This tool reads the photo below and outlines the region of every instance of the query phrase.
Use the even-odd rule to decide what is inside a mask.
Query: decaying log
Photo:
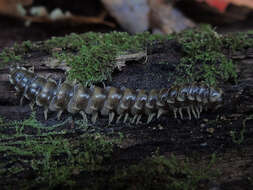
[[[246,51],[238,52],[226,55],[233,60],[236,65],[237,72],[239,77],[236,83],[224,83],[221,87],[224,92],[224,101],[222,105],[218,110],[211,112],[205,112],[199,120],[175,120],[172,115],[156,120],[148,125],[144,123],[139,126],[134,126],[127,124],[114,124],[109,128],[114,131],[123,132],[126,137],[116,153],[115,160],[120,163],[126,163],[144,158],[154,152],[159,148],[160,152],[165,155],[175,154],[182,157],[186,157],[195,153],[207,160],[206,156],[215,153],[222,159],[217,164],[216,168],[222,168],[223,176],[216,183],[229,184],[233,180],[240,180],[249,175],[253,176],[252,171],[252,165],[253,159],[252,155],[253,141],[252,119],[253,107],[253,61],[252,48],[248,48]],[[116,58],[119,66],[118,71],[115,71],[111,81],[105,81],[105,85],[120,87],[122,86],[145,89],[166,87],[170,85],[167,78],[163,78],[168,73],[172,72],[175,65],[180,63],[181,53],[167,47],[168,42],[164,42],[164,45],[158,44],[145,52],[123,55]],[[10,120],[20,120],[26,118],[30,115],[31,111],[26,100],[24,107],[19,105],[19,97],[15,95],[15,91],[8,81],[8,65],[0,70],[0,116]],[[27,66],[31,65],[35,65],[35,73],[45,76],[50,75],[54,79],[65,78],[65,69],[57,68],[51,68],[42,63],[43,57],[34,57],[29,59]],[[42,109],[36,109],[38,120],[47,125],[56,120],[55,115],[51,114],[51,121],[48,123],[44,121],[42,117],[43,113]],[[107,124],[107,120],[102,118],[96,125],[104,129]],[[248,147],[243,154],[237,152],[234,147],[244,148],[242,147]],[[155,64],[165,61],[169,64]],[[159,51],[164,47],[166,47],[164,51]],[[235,140],[242,138],[242,142]],[[63,118],[66,119],[68,114]],[[245,132],[241,133],[244,128]],[[159,83],[157,81],[161,79]]]

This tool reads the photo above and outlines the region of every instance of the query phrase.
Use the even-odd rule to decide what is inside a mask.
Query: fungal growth
[[[87,120],[87,114],[92,115],[92,122],[95,123],[99,115],[105,116],[109,116],[109,124],[115,120],[117,123],[122,121],[125,122],[130,118],[131,123],[139,124],[143,116],[147,115],[147,123],[151,122],[154,117],[158,118],[162,115],[166,115],[170,116],[170,113],[173,113],[174,117],[182,119],[192,119],[192,115],[196,119],[200,118],[200,113],[206,108],[211,105],[219,103],[222,101],[222,90],[218,88],[209,87],[205,85],[195,84],[180,86],[172,86],[171,88],[153,89],[149,91],[142,89],[135,90],[127,88],[123,88],[119,89],[114,87],[110,87],[102,88],[94,86],[88,88],[80,84],[70,83],[67,81],[58,83],[52,79],[43,77],[35,74],[33,72],[22,67],[16,66],[18,67],[11,67],[10,70],[9,80],[14,86],[17,92],[22,95],[20,102],[22,103],[24,97],[31,101],[30,106],[33,109],[34,104],[44,107],[44,116],[46,121],[48,111],[57,111],[57,118],[60,119],[62,112],[66,111],[72,114],[78,113],[82,115],[83,119]]]

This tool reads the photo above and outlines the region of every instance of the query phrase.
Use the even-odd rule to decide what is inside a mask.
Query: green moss
[[[244,33],[235,33],[222,36],[218,34],[209,26],[204,25],[196,29],[190,29],[176,35],[172,35],[164,36],[145,33],[132,36],[123,32],[99,33],[71,34],[64,37],[54,37],[46,41],[33,43],[29,41],[14,45],[13,47],[4,49],[0,56],[1,65],[11,62],[20,62],[24,63],[26,58],[33,52],[37,52],[36,55],[45,56],[45,53],[52,57],[54,61],[65,62],[70,69],[67,73],[67,77],[71,80],[77,79],[80,83],[89,84],[95,83],[110,79],[112,73],[118,66],[114,59],[119,55],[141,51],[146,51],[146,44],[155,40],[166,40],[174,38],[182,45],[182,57],[179,64],[176,69],[176,83],[203,82],[210,85],[216,85],[218,81],[235,80],[237,76],[235,70],[234,62],[222,52],[223,50],[236,51],[253,46],[252,31]]]
[[[222,51],[229,46],[235,48],[242,48],[240,45],[240,41],[226,36],[221,36],[214,31],[209,25],[204,25],[199,28],[195,29],[190,29],[178,35],[177,38],[178,42],[182,45],[183,55],[181,59],[179,64],[176,69],[179,77],[176,78],[176,82],[180,83],[203,82],[209,85],[215,86],[218,81],[226,81],[230,79],[236,80],[237,75],[235,70],[235,66],[232,62],[232,60],[225,56],[225,55]],[[187,81],[184,80],[187,79]]]
[[[89,32],[91,33],[79,34],[71,34],[64,37],[53,37],[50,39],[43,42],[35,43],[31,43],[30,41],[26,41],[20,44],[21,45],[15,44],[12,49],[5,48],[0,56],[1,64],[5,64],[11,62],[23,62],[29,53],[34,52],[34,51],[48,53],[60,62],[62,61],[66,62],[70,69],[67,74],[69,79],[72,80],[76,79],[82,83],[89,84],[103,81],[110,78],[114,69],[118,67],[117,63],[115,62],[115,58],[119,55],[131,52],[141,51],[145,51],[145,44],[151,41],[164,39],[168,37],[157,35],[152,35],[148,33],[145,33],[132,36],[124,32],[113,32],[104,34]]]
[[[68,78],[72,80],[76,79],[82,83],[89,84],[103,81],[111,78],[111,74],[116,67],[118,67],[117,63],[115,62],[115,58],[119,55],[124,54],[128,52],[145,51],[145,44],[152,40],[156,40],[164,38],[164,37],[157,35],[152,35],[148,33],[139,34],[134,36],[130,36],[129,34],[121,32],[115,32],[104,34],[90,32],[92,33],[81,34],[83,35],[72,34],[63,38],[53,38],[45,42],[45,46],[52,50],[52,47],[62,48],[63,52],[53,54],[59,60],[67,62],[71,69],[68,73]],[[77,51],[75,54],[70,54],[66,51],[71,50],[69,49]]]
[[[170,159],[163,156],[156,155],[150,158],[148,158],[136,165],[132,165],[128,168],[122,169],[116,172],[115,176],[111,178],[111,189],[167,189],[172,190],[193,189],[198,189],[199,182],[203,180],[208,180],[213,177],[217,175],[216,171],[211,170],[211,168],[215,162],[215,155],[213,155],[211,160],[208,166],[198,167],[197,170],[189,160],[183,161],[179,161],[176,157],[172,155]]]
[[[7,122],[1,118],[0,123],[1,129],[0,134],[4,134],[4,138],[0,141],[0,159],[6,160],[5,164],[0,166],[0,172],[5,176],[12,179],[19,173],[23,173],[29,168],[34,174],[34,178],[32,183],[29,183],[29,188],[40,185],[54,187],[58,185],[68,186],[73,186],[75,182],[72,175],[77,175],[82,172],[90,172],[103,171],[107,168],[103,164],[106,159],[110,158],[114,147],[118,140],[101,135],[96,133],[92,134],[87,134],[85,133],[77,135],[72,134],[70,129],[67,137],[59,131],[65,129],[58,128],[51,128],[49,129],[41,124],[35,119],[35,115],[33,113],[31,117],[23,121],[15,121]],[[38,129],[36,128],[42,129],[39,132],[31,134],[30,130]],[[20,181],[20,185],[27,184],[26,180]],[[23,128],[22,131],[16,130],[17,126]],[[53,129],[55,133],[51,134]],[[11,168],[5,167],[11,165]],[[19,165],[15,165],[17,162]]]
[[[18,62],[22,60],[22,57],[20,55],[16,55],[16,54],[13,50],[9,49],[4,49],[0,54],[0,59],[1,65],[0,63],[0,68],[3,68],[7,63],[12,62]]]
[[[19,62],[23,63],[24,61],[24,57],[26,56],[34,50],[36,46],[30,41],[24,41],[20,44],[16,43],[10,48],[4,48],[4,49],[0,54],[0,68],[4,67],[6,64]]]
[[[243,32],[231,33],[226,35],[222,38],[223,46],[223,47],[228,49],[232,51],[238,51],[245,49],[243,48],[248,48],[253,46],[253,31],[249,31],[247,32]]]

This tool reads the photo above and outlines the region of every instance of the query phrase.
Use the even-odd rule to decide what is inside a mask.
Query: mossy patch
[[[77,126],[71,131],[66,124],[65,127],[57,126],[46,127],[36,120],[34,113],[29,118],[22,121],[16,121],[6,122],[5,119],[0,118],[0,134],[1,138],[0,143],[0,173],[5,183],[6,187],[12,188],[33,189],[38,187],[51,188],[71,188],[86,187],[89,189],[131,189],[135,187],[138,189],[158,189],[162,188],[171,189],[197,189],[201,181],[205,180],[209,180],[216,176],[217,172],[211,169],[215,161],[215,154],[209,163],[196,168],[196,161],[189,159],[179,160],[173,155],[169,158],[156,154],[143,160],[138,163],[124,166],[115,164],[114,152],[117,145],[122,145],[124,138],[121,133],[107,134],[91,133],[82,126]]]
[[[1,133],[0,148],[0,174],[4,185],[0,182],[3,188],[11,188],[32,189],[42,187],[45,189],[52,188],[74,188],[86,187],[88,189],[130,189],[134,188],[141,189],[197,189],[201,181],[213,179],[217,173],[211,168],[215,162],[215,154],[211,159],[210,163],[202,167],[196,169],[195,162],[189,159],[179,161],[174,155],[169,158],[161,156],[157,153],[153,156],[147,158],[136,164],[122,166],[115,164],[114,151],[116,145],[121,144],[124,139],[121,134],[110,134],[89,133],[73,131],[64,132],[58,127],[48,129],[39,123],[32,113],[31,117],[23,121],[17,121],[7,122],[3,119],[0,120]],[[30,133],[37,128],[42,129],[39,131]],[[22,130],[15,130],[18,125]]]
[[[125,54],[128,52],[132,52],[145,51],[145,44],[150,41],[155,40],[161,39],[164,37],[157,35],[152,35],[148,33],[139,34],[134,36],[130,36],[129,34],[121,32],[114,32],[105,34],[97,33],[88,33],[81,35],[73,34],[64,39],[56,38],[46,41],[45,44],[49,47],[57,45],[58,42],[61,48],[65,49],[69,48],[73,48],[78,51],[76,54],[58,53],[55,55],[58,59],[63,60],[67,62],[71,69],[68,73],[68,78],[72,80],[75,79],[83,83],[88,84],[99,82],[106,80],[111,78],[111,74],[116,67],[118,67],[117,63],[115,62],[115,58],[119,55]],[[70,41],[74,43],[66,43],[66,41]],[[71,40],[67,40],[68,37]]]
[[[246,32],[240,32],[232,33],[224,35],[222,39],[223,45],[223,47],[232,51],[237,51],[237,50],[241,51],[248,48],[252,48],[253,46],[253,30],[250,30]]]
[[[163,157],[165,156],[156,155],[146,159],[135,165],[132,165],[126,169],[122,169],[116,172],[115,176],[111,178],[111,188],[114,189],[167,189],[172,190],[193,189],[199,189],[200,182],[205,180],[209,180],[214,177],[218,176],[218,172],[214,170],[211,170],[211,168],[215,162],[215,156],[214,154],[210,162],[207,166],[197,168],[193,166],[193,161],[188,160],[188,159],[180,161],[173,155],[169,158]]]
[[[31,117],[23,121],[15,121],[7,122],[3,119],[0,120],[0,134],[1,138],[0,145],[0,161],[1,159],[0,170],[1,178],[12,187],[28,188],[29,189],[40,186],[53,187],[60,185],[67,187],[73,186],[76,183],[73,177],[78,175],[82,172],[102,172],[109,169],[104,164],[105,161],[111,157],[115,144],[119,143],[122,137],[117,135],[111,138],[101,134],[95,133],[89,134],[81,131],[82,127],[75,130],[79,129],[79,133],[77,134],[70,130],[67,132],[59,126],[51,126],[49,129],[38,122],[33,113]],[[13,182],[18,179],[19,184]],[[19,176],[23,176],[21,181]]]
[[[181,83],[203,82],[209,85],[215,86],[220,81],[236,80],[237,76],[235,65],[229,57],[225,55],[224,50],[229,49],[230,51],[234,51],[237,49],[247,48],[250,44],[253,45],[253,41],[249,38],[247,33],[237,33],[229,35],[222,36],[217,33],[208,25],[203,25],[198,28],[186,30],[177,36],[177,40],[182,46],[183,53],[183,57],[181,58],[180,63],[176,68],[178,76],[176,79],[176,82]]]
[[[65,62],[70,69],[67,73],[67,77],[71,80],[77,79],[80,82],[84,84],[90,84],[100,82],[104,80],[110,79],[112,71],[119,66],[115,60],[118,55],[142,51],[146,52],[146,44],[155,40],[161,40],[167,38],[166,36],[149,34],[148,32],[132,36],[124,32],[98,33],[89,32],[84,34],[71,34],[64,37],[54,37],[41,43],[31,43],[26,41],[19,45],[15,45],[13,48],[4,50],[0,56],[0,60],[2,60],[2,64],[9,62],[16,62],[21,61],[28,56],[27,55],[33,51],[41,51],[46,52],[54,58],[58,59],[58,62]]]
[[[80,82],[87,85],[100,82],[111,78],[111,75],[115,68],[122,67],[114,60],[117,56],[141,51],[146,52],[147,44],[153,41],[158,41],[174,39],[182,46],[182,57],[179,65],[176,66],[176,83],[182,83],[203,82],[209,85],[217,85],[218,81],[223,81],[236,80],[237,76],[234,61],[223,51],[227,50],[231,53],[240,50],[253,46],[252,31],[244,33],[237,33],[225,35],[218,35],[209,25],[205,25],[198,28],[186,30],[179,34],[169,35],[165,36],[146,33],[138,34],[133,36],[123,32],[99,33],[71,34],[64,37],[53,37],[47,41],[33,43],[29,41],[25,41],[20,44],[16,44],[11,48],[5,48],[0,55],[1,65],[12,62],[18,62],[25,63],[34,52],[42,52],[41,56],[49,55],[54,60],[65,63],[69,69],[66,76],[71,80],[77,79]]]

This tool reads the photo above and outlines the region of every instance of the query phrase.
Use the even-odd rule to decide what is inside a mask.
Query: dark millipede
[[[22,103],[24,97],[31,101],[30,106],[32,110],[35,103],[39,106],[43,106],[45,108],[44,113],[45,120],[47,120],[47,115],[48,111],[57,111],[57,118],[60,119],[62,112],[66,111],[72,114],[79,113],[82,115],[83,119],[87,120],[87,114],[92,115],[92,122],[95,123],[97,119],[98,115],[109,116],[109,125],[115,118],[117,123],[121,121],[126,122],[131,116],[131,123],[139,124],[143,115],[147,116],[147,123],[150,123],[154,117],[158,118],[162,115],[172,113],[176,119],[179,116],[182,120],[187,113],[187,118],[191,120],[193,114],[196,119],[200,118],[200,113],[210,105],[220,103],[222,100],[222,90],[219,88],[210,87],[203,84],[192,84],[180,86],[176,85],[167,88],[146,90],[142,89],[136,89],[108,87],[102,88],[94,86],[89,87],[85,87],[81,84],[71,83],[67,81],[57,83],[55,80],[37,75],[23,67],[16,66],[14,67],[10,67],[9,80],[14,86],[16,91],[22,95],[20,102]]]

